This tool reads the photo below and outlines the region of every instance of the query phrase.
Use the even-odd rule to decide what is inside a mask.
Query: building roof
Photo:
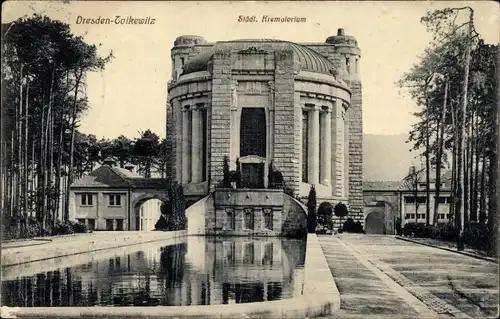
[[[83,177],[72,184],[71,187],[80,188],[102,187],[115,188],[152,188],[156,189],[167,188],[169,184],[168,179],[158,178],[144,178],[132,172],[122,168],[103,165],[90,173],[89,175]]]
[[[295,55],[295,59],[299,61],[302,70],[321,73],[330,74],[336,69],[335,65],[325,57],[310,48],[291,42],[272,39],[249,39],[245,40],[232,40],[225,43],[256,42],[289,43]],[[207,70],[209,61],[212,59],[216,49],[213,47],[201,52],[197,55],[186,62],[183,68],[183,74],[187,74]]]
[[[399,190],[403,188],[403,185],[401,181],[364,181],[363,184],[363,190],[368,191],[394,191]]]
[[[109,166],[103,165],[90,173],[90,174],[79,179],[72,184],[71,187],[106,187],[125,188],[129,188],[130,186],[125,176],[114,168]]]

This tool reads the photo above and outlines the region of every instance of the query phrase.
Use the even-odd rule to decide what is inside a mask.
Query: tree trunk
[[[429,118],[427,114],[426,119],[426,154],[425,156],[426,168],[426,214],[425,221],[426,225],[430,225],[430,144]]]
[[[476,222],[478,221],[478,204],[479,196],[478,198],[479,190],[478,191],[479,183],[479,164],[481,156],[480,155],[480,145],[479,140],[480,138],[479,133],[480,135],[479,117],[480,116],[476,115],[476,127],[475,146],[474,144],[475,152],[475,158],[474,181],[473,190],[474,188],[473,197],[473,207],[471,213],[472,214],[471,219]]]
[[[490,150],[488,156],[489,165],[488,174],[488,197],[487,195],[488,203],[488,239],[486,244],[487,250],[489,256],[498,257],[498,223],[497,206],[498,194],[497,190],[498,164],[499,157],[498,150],[498,144],[494,142],[490,146]],[[499,109],[498,102],[496,98],[490,107],[489,114],[491,121],[491,127],[493,131],[491,133],[492,137],[498,141],[499,127],[499,117],[498,113]],[[494,84],[497,84],[496,80]]]
[[[49,130],[49,167],[48,176],[50,191],[50,199],[49,204],[50,212],[53,222],[55,219],[55,213],[54,206],[55,208],[54,197],[54,183],[53,179],[54,155],[54,118],[54,113],[52,109],[51,112]]]
[[[27,78],[26,90],[25,109],[24,115],[25,117],[24,147],[24,187],[23,191],[24,201],[23,200],[24,206],[24,212],[28,217],[28,210],[29,188],[29,163],[28,158],[29,150],[28,152],[29,138],[29,81]],[[26,221],[27,224],[27,218]]]
[[[469,156],[470,152],[469,147],[470,143],[469,132],[469,125],[466,124],[464,133],[468,136],[464,139],[464,158],[463,167],[464,171],[463,182],[463,190],[464,194],[463,199],[463,209],[464,227],[468,229],[469,222],[468,218],[469,214],[469,179],[470,169]]]
[[[462,134],[460,140],[460,161],[465,165],[458,165],[461,166],[465,166],[466,160],[465,154],[466,146],[466,134],[465,130],[466,126],[467,104],[468,100],[468,91],[469,73],[472,45],[470,42],[472,41],[472,36],[473,10],[469,8],[470,9],[469,32],[466,47],[466,52],[462,93],[462,113],[460,129]],[[464,244],[463,240],[465,207],[464,203],[465,199],[465,193],[461,183],[466,181],[465,167],[459,167],[460,176],[458,182],[460,198],[459,213],[460,220],[458,224],[459,228],[457,239],[457,249],[461,252],[464,248]]]
[[[486,166],[486,154],[482,154],[481,176],[480,190],[479,211],[479,223],[484,224],[486,220],[486,197],[487,195],[485,191],[485,186]]]
[[[441,166],[443,150],[444,142],[444,135],[445,125],[444,121],[446,114],[447,104],[448,86],[448,82],[446,79],[445,86],[444,98],[441,112],[440,119],[437,124],[437,133],[436,131],[437,139],[437,145],[438,143],[436,162],[436,174],[435,181],[436,179],[435,191],[434,214],[433,225],[437,226],[438,222],[438,215],[439,199],[441,184]]]
[[[452,110],[451,112],[452,120],[452,132],[453,136],[452,149],[452,172],[451,193],[449,221],[450,223],[454,223],[455,219],[456,204],[458,196],[457,195],[457,152],[458,135],[457,132],[457,115],[456,111]]]
[[[70,187],[73,181],[74,159],[74,144],[76,123],[77,111],[78,94],[80,82],[82,76],[83,70],[78,73],[78,71],[75,72],[76,78],[75,88],[74,91],[75,91],[73,103],[71,130],[70,155],[70,161],[68,171],[68,181],[66,186],[65,203],[64,216],[64,220],[69,220],[69,205]]]

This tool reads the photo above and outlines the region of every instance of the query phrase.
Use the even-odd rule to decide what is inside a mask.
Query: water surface
[[[302,294],[306,243],[302,240],[271,238],[213,237],[189,237],[182,242],[170,245],[159,242],[149,244],[61,258],[50,261],[2,268],[2,305],[16,307],[119,306],[180,306],[243,303],[292,298]]]

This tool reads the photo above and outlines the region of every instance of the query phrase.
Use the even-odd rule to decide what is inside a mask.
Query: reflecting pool
[[[220,237],[188,237],[177,243],[169,245],[159,242],[61,258],[56,261],[49,261],[2,268],[2,276],[1,301],[3,306],[22,307],[112,306],[179,306],[242,303],[277,300],[291,298],[301,295],[304,281],[304,267],[306,247],[305,240],[270,238]]]

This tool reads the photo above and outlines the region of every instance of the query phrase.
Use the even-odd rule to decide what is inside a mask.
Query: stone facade
[[[243,174],[262,174],[262,186],[267,187],[267,168],[271,162],[282,173],[285,183],[301,199],[307,198],[311,185],[315,185],[319,203],[326,201],[347,203],[350,208],[350,216],[363,222],[362,177],[362,88],[358,73],[360,53],[356,40],[339,29],[338,35],[327,38],[326,43],[310,43],[300,44],[275,40],[243,40],[209,43],[199,36],[181,36],[176,40],[172,49],[172,78],[168,85],[167,136],[172,146],[170,151],[172,176],[184,185],[187,198],[199,198],[217,187],[223,177],[223,158],[228,155],[231,169],[235,169],[236,158],[240,161]],[[255,123],[248,127],[247,122]]]
[[[116,167],[116,163],[113,162],[102,166],[73,183],[70,188],[70,219],[84,223],[92,230],[154,230],[154,226],[159,217],[161,203],[169,200],[166,192],[168,180],[160,178],[143,178],[131,171],[123,168]]]

